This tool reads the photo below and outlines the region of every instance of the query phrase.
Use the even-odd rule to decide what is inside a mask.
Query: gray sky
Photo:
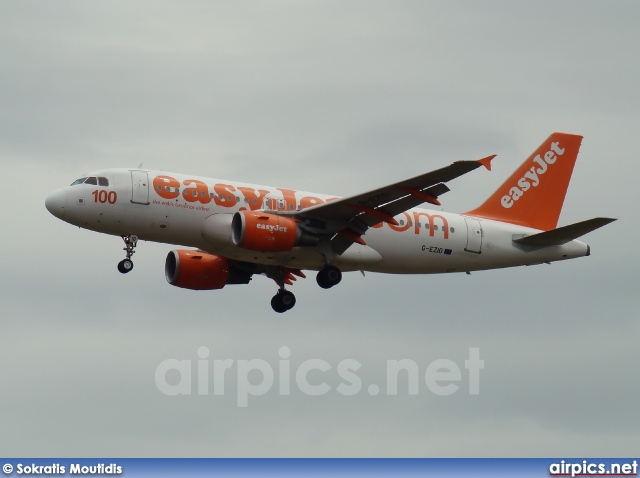
[[[0,448],[6,456],[631,456],[640,441],[637,267],[639,149],[640,76],[637,2],[445,2],[369,1],[180,2],[3,2],[0,6],[0,156],[7,197],[0,203],[3,225],[0,360]],[[123,277],[115,268],[122,255],[121,239],[75,228],[54,218],[44,208],[44,196],[95,168],[138,166],[347,196],[454,162],[498,153],[492,173],[479,170],[451,183],[442,205],[454,213],[478,206],[553,130],[585,136],[560,221],[562,225],[597,216],[619,217],[619,221],[586,237],[593,256],[553,265],[446,276],[395,276],[347,274],[339,288],[319,290],[312,275],[294,286],[299,305],[281,317],[270,310],[273,282],[258,276],[250,285],[197,293],[170,287],[163,277],[164,258],[171,246],[140,243],[133,272]],[[335,368],[309,377],[337,386],[336,365],[343,359],[359,360],[363,391],[349,398],[334,391],[316,398],[294,390],[290,396],[279,396],[276,388],[238,409],[232,371],[225,396],[164,396],[154,385],[155,368],[167,358],[195,360],[200,346],[210,349],[210,359],[263,359],[277,369],[279,347],[290,347],[292,370],[306,359],[324,359]],[[450,396],[435,396],[422,383],[418,396],[368,395],[367,384],[384,384],[386,360],[407,358],[418,363],[421,375],[434,359],[450,359],[463,368],[462,389]],[[467,394],[464,361],[470,347],[478,347],[485,364],[477,397]]]

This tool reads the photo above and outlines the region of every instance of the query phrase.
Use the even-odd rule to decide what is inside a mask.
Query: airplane
[[[397,274],[425,274],[466,272],[547,263],[590,255],[590,247],[578,238],[617,219],[600,217],[557,228],[557,224],[583,136],[554,132],[483,204],[467,212],[457,214],[419,207],[425,204],[441,206],[439,198],[450,190],[446,183],[480,167],[490,170],[494,155],[477,160],[458,161],[440,169],[346,198],[287,189],[138,168],[105,169],[89,173],[46,197],[45,206],[55,217],[79,227],[106,234],[121,236],[124,241],[125,258],[118,263],[118,271],[128,274],[133,268],[132,256],[140,239],[192,248],[169,251],[165,263],[165,276],[170,285],[193,290],[215,290],[231,284],[248,284],[254,275],[264,275],[276,281],[279,290],[270,302],[274,312],[283,313],[295,305],[296,297],[285,287],[306,276],[303,270],[318,271],[315,279],[321,288],[328,289],[340,283],[343,272],[355,271]]]

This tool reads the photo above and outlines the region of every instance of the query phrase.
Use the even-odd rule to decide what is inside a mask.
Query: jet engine
[[[312,246],[318,244],[320,238],[300,229],[296,220],[287,217],[265,213],[244,210],[234,213],[231,227],[232,231],[231,236],[234,245],[250,250],[269,252],[277,252],[288,251],[297,246]]]
[[[229,282],[230,268],[228,260],[222,257],[194,250],[175,250],[168,253],[165,264],[165,275],[168,282],[172,285],[183,288],[195,290],[206,290],[221,289]]]

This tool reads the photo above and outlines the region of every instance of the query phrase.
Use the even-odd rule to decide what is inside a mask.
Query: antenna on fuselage
[[[142,169],[143,163],[144,162],[141,162],[138,167],[138,169]]]

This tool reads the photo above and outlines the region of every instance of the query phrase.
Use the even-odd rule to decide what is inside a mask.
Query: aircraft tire
[[[280,291],[273,297],[271,301],[271,305],[274,311],[278,313],[282,313],[287,311],[294,307],[296,300],[295,296],[292,292],[286,291]]]
[[[316,277],[316,281],[321,288],[328,289],[336,285],[341,282],[342,278],[342,274],[340,270],[334,266],[328,265],[321,269],[318,273]]]
[[[133,268],[133,263],[132,261],[128,259],[124,259],[118,263],[118,270],[119,272],[124,274],[130,272]]]

